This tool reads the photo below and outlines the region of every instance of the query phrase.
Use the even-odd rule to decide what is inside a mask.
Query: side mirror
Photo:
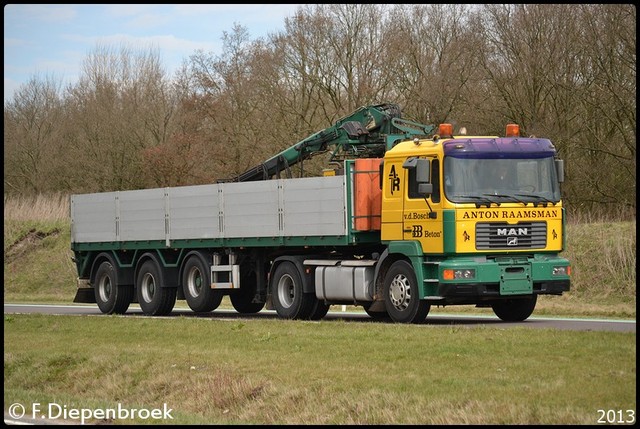
[[[407,159],[403,164],[403,168],[410,170],[415,170],[416,174],[416,183],[430,183],[430,160],[422,158],[413,157]]]
[[[418,193],[421,195],[428,195],[432,193],[433,191],[433,184],[429,183],[418,183]]]
[[[413,157],[407,159],[403,164],[403,168],[414,171],[417,185],[417,193],[423,196],[427,196],[433,192],[433,186],[430,182],[430,168],[431,164],[429,159]]]

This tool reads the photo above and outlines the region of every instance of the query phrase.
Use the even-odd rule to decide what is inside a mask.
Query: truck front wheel
[[[169,314],[175,305],[177,288],[173,287],[163,287],[162,275],[159,267],[155,261],[148,260],[143,263],[138,272],[136,284],[138,302],[144,314],[154,316],[160,316]]]
[[[102,313],[109,314],[124,314],[128,308],[133,299],[134,288],[130,285],[118,285],[117,280],[117,275],[112,263],[108,261],[105,261],[100,264],[96,273],[94,290],[96,302]]]
[[[526,320],[534,311],[537,301],[537,295],[533,295],[530,297],[509,299],[493,303],[492,308],[495,314],[502,320],[506,322],[517,322]]]
[[[315,294],[311,293],[307,294],[303,292],[302,278],[297,268],[292,262],[284,261],[276,269],[272,281],[272,299],[275,310],[280,317],[288,319],[309,319],[316,308],[315,306],[317,301]]]
[[[425,319],[430,309],[430,305],[425,301],[421,301],[419,297],[417,280],[411,264],[404,260],[400,260],[393,263],[386,274],[384,284],[384,289],[385,307],[389,316],[394,322],[401,323],[420,323]]]
[[[192,311],[199,313],[209,312],[215,310],[220,304],[223,298],[223,294],[211,288],[210,273],[205,264],[199,256],[191,256],[186,262],[183,270],[182,283],[184,295],[188,305]]]

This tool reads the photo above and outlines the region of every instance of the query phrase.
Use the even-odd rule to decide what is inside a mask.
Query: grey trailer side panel
[[[70,209],[71,213],[71,242],[82,242],[90,243],[93,242],[110,242],[117,241],[116,222],[117,213],[116,204],[116,198],[117,192],[107,192],[103,193],[99,193],[75,195],[71,197]]]
[[[344,176],[329,176],[327,177],[283,181],[283,205],[281,209],[283,213],[284,225],[283,236],[303,236],[346,235],[346,217]]]
[[[165,241],[166,246],[171,246],[171,240],[189,239],[252,238],[332,236],[346,236],[348,232],[346,225],[346,188],[344,176],[321,177],[190,186],[76,195],[71,197],[72,243],[143,241]]]
[[[189,186],[168,188],[169,208],[169,220],[170,238],[174,240],[181,239],[214,239],[220,237],[220,212],[219,193],[220,185],[199,185],[197,186]]]
[[[222,188],[224,219],[224,226],[223,237],[228,238],[271,237],[280,236],[279,207],[281,180],[222,184]]]
[[[165,188],[147,189],[146,190],[122,191],[118,194],[120,214],[119,212],[119,220],[120,240],[124,241],[165,239],[166,234],[165,217]]]

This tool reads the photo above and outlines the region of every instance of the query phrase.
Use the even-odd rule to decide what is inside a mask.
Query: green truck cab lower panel
[[[568,271],[569,261],[554,254],[535,254],[527,256],[520,255],[514,256],[505,255],[492,257],[478,256],[464,256],[448,258],[440,262],[439,271],[440,281],[433,295],[443,298],[449,304],[463,304],[518,295],[544,294],[559,295],[570,289],[570,279]],[[460,274],[459,278],[445,279],[445,270],[451,270]]]

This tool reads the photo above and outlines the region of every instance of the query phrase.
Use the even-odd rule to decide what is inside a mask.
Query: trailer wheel
[[[162,276],[160,268],[156,262],[152,260],[148,260],[143,263],[138,272],[136,283],[137,295],[138,302],[144,314],[154,316],[160,316],[170,314],[176,302],[177,287],[162,287]]]
[[[256,281],[256,272],[252,270],[244,269],[241,272],[240,289],[231,293],[230,298],[232,305],[237,312],[251,314],[256,313],[262,310],[265,304],[264,302],[252,302],[257,292]]]
[[[398,260],[391,265],[385,277],[384,286],[385,307],[389,316],[394,322],[401,323],[420,323],[425,319],[430,309],[430,305],[425,301],[419,299],[417,279],[411,264],[404,260]]]
[[[133,299],[134,288],[129,285],[118,285],[117,280],[117,275],[112,263],[108,261],[103,261],[96,272],[94,290],[96,302],[102,313],[109,314],[124,314],[128,308]]]
[[[200,257],[194,255],[188,258],[184,265],[182,280],[183,292],[188,305],[192,311],[199,313],[210,312],[216,309],[220,304],[223,298],[223,294],[211,288],[210,273],[206,265]]]
[[[493,303],[492,308],[495,314],[502,320],[506,322],[517,322],[526,320],[534,311],[537,301],[537,295],[532,295],[531,297],[514,299],[510,299]]]
[[[298,270],[292,262],[284,261],[276,269],[272,281],[272,299],[275,310],[280,317],[288,319],[309,319],[313,312],[315,304],[317,300],[314,293],[303,293],[302,279]]]

